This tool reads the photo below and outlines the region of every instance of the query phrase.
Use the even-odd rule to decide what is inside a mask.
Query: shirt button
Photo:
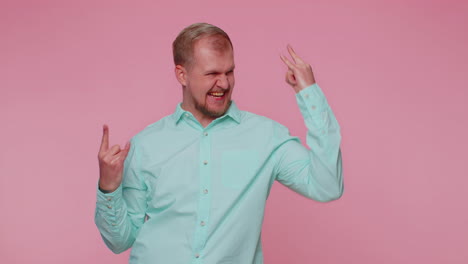
[[[311,108],[313,109],[311,110],[315,110],[316,108],[316,106],[314,104]]]
[[[202,164],[207,165],[208,163],[208,161],[206,160],[202,162],[204,163]]]
[[[208,136],[208,133],[206,132],[204,132],[204,136]]]
[[[206,223],[203,221],[201,221],[200,224],[201,226],[205,226]]]
[[[112,223],[112,226],[116,226],[117,224],[116,223]]]
[[[185,117],[189,117],[189,114],[187,113],[185,113]]]
[[[107,205],[108,208],[111,209],[112,209],[112,206],[111,205]]]
[[[207,188],[206,190],[205,188],[203,191],[204,194],[207,194],[208,192]]]
[[[199,258],[200,256],[199,252],[198,254],[197,252],[195,255],[196,258]]]
[[[113,199],[109,197],[108,199],[107,197],[107,201],[111,201]]]

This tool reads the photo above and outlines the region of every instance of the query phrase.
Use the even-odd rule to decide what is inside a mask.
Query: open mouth
[[[210,92],[209,91],[208,96],[216,100],[220,100],[224,99],[226,94],[228,93],[226,92]]]
[[[211,92],[213,93],[208,93],[208,95],[215,97],[223,97],[225,93],[223,92]]]

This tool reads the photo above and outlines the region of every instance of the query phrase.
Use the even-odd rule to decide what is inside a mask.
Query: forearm
[[[111,251],[117,254],[126,250],[132,246],[135,239],[138,228],[143,223],[135,223],[139,217],[133,217],[136,219],[132,219],[131,214],[123,197],[122,191],[123,187],[121,186],[113,192],[108,193],[104,193],[97,189],[97,200],[95,214],[95,223],[98,228],[105,243]]]
[[[325,202],[335,200],[341,197],[343,190],[342,161],[340,148],[341,138],[339,125],[326,100],[322,92],[318,86],[315,84],[300,91],[296,96],[297,102],[304,119],[307,129],[307,145],[310,149],[305,148],[298,140],[290,140],[283,145],[276,155],[278,164],[277,178],[280,182],[296,192],[304,196],[321,202]]]
[[[308,147],[310,148],[309,153],[310,158],[309,175],[320,195],[321,199],[326,200],[335,200],[342,196],[343,190],[342,159],[340,146],[341,138],[340,127],[337,120],[319,86],[315,84],[303,90],[296,96],[301,113],[302,113],[307,130],[306,142]]]

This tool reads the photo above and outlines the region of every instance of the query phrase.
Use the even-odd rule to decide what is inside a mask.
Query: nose
[[[229,87],[229,83],[228,76],[225,74],[219,74],[218,77],[216,85],[221,88],[224,89],[228,89]]]

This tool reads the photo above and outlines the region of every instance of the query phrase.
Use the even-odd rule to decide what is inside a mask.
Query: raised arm
[[[120,253],[131,247],[135,241],[136,235],[143,224],[146,210],[145,195],[146,197],[146,187],[142,180],[138,169],[137,144],[132,140],[132,144],[128,143],[122,150],[118,144],[109,149],[109,129],[107,125],[104,125],[101,145],[98,156],[100,171],[100,177],[97,189],[97,198],[95,214],[95,222],[106,245],[115,253]]]
[[[343,195],[343,188],[342,162],[340,145],[341,141],[340,127],[322,91],[315,81],[311,66],[305,62],[294,52],[288,44],[288,50],[293,60],[292,62],[284,56],[280,56],[288,68],[286,75],[286,81],[296,92],[296,99],[307,129],[306,143],[309,149],[305,148],[298,140],[288,140],[280,147],[276,151],[274,155],[276,160],[275,174],[278,181],[294,191],[306,197],[322,202],[326,202],[338,199]],[[286,139],[289,135],[289,131],[284,126],[276,133]]]

